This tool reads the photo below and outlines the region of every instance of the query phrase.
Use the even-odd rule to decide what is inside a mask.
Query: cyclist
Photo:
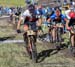
[[[71,11],[69,13],[70,20],[67,24],[66,22],[66,28],[70,31],[70,35],[71,45],[72,53],[74,51],[75,47],[74,42],[74,38],[75,34],[71,32],[72,28],[75,24],[75,13],[73,8],[71,8]]]
[[[49,17],[51,18],[48,19],[48,22],[52,21],[50,20],[54,21],[50,23],[56,22],[55,23],[55,24],[60,23],[64,24],[62,22],[62,20],[66,22],[68,22],[68,19],[62,14],[60,9],[59,8],[55,8],[55,11],[53,15]],[[55,35],[56,31],[56,29],[55,26],[52,30],[52,35],[54,44],[56,41],[56,33]],[[64,27],[63,24],[62,26]]]
[[[42,20],[42,5],[40,5],[38,6],[36,11],[39,12],[37,14],[40,19],[39,20],[38,24],[39,28],[41,28]]]
[[[11,8],[9,10],[10,20],[11,24],[13,21],[13,8]]]
[[[17,27],[17,24],[19,20],[20,14],[21,16],[21,11],[19,11],[18,8],[15,14],[15,27]]]
[[[26,48],[27,52],[30,57],[31,58],[32,58],[31,54],[32,50],[31,51],[30,44],[29,42],[28,44],[28,39],[29,41],[27,34],[27,30],[28,32],[30,25],[31,27],[31,31],[32,29],[35,33],[34,37],[33,35],[34,41],[34,46],[35,46],[37,35],[37,27],[36,22],[38,19],[36,16],[37,13],[36,12],[35,6],[32,4],[31,4],[27,7],[29,8],[25,10],[25,11],[21,16],[18,22],[17,28],[17,32],[20,33],[21,32],[20,29],[20,25],[23,19],[24,21],[24,35],[23,33],[24,40],[26,43]],[[30,48],[30,51],[29,49]]]
[[[42,6],[40,5],[35,5],[36,8],[37,18],[39,18],[37,22],[37,26],[38,30],[37,32],[38,36],[36,37],[40,38],[40,34],[42,33],[42,26],[41,28],[42,24],[42,14],[43,16],[42,11]],[[38,40],[38,39],[37,38],[37,40]]]
[[[36,15],[35,6],[32,4],[30,4],[26,10],[25,10],[23,14],[21,14],[21,16],[18,22],[17,28],[17,32],[20,33],[21,32],[20,29],[20,25],[22,21],[23,19],[24,21],[24,27],[25,35],[28,30],[28,26],[31,25],[32,29],[32,30],[36,30],[36,22],[37,20]]]
[[[39,16],[37,16],[38,14],[36,11],[40,12],[38,10],[40,9],[36,9],[35,6],[36,5],[30,4],[26,10],[25,10],[23,14],[21,14],[21,16],[18,22],[17,28],[17,32],[20,33],[21,32],[20,29],[20,25],[23,19],[24,21],[24,31],[25,31],[24,35],[26,35],[29,27],[27,26],[31,25],[33,31],[34,29],[34,32],[37,28],[37,26],[40,27],[41,25],[41,18],[40,20],[41,17],[39,13]],[[36,36],[34,37],[35,39],[36,42]],[[27,38],[27,36],[23,37],[26,38]],[[25,38],[24,40],[26,40]],[[37,23],[37,21],[38,21],[38,22]],[[36,34],[37,36],[37,33]]]

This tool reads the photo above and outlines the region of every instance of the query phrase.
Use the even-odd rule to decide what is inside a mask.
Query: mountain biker
[[[9,10],[10,20],[10,22],[13,22],[13,9],[11,7]]]
[[[41,28],[42,24],[42,16],[43,14],[42,9],[42,5],[36,5],[38,6],[35,5],[37,16],[37,18],[39,18],[37,22],[37,26],[38,32],[37,30],[38,37],[37,35],[38,39],[40,37],[40,33],[42,33],[42,26]]]
[[[54,14],[51,16],[50,17],[48,20],[48,22],[52,21],[54,21],[50,23],[56,22],[55,23],[55,24],[60,23],[64,24],[62,22],[62,20],[66,22],[68,22],[68,19],[62,14],[60,9],[57,7],[56,6]],[[56,40],[56,37],[55,32],[56,34],[56,30],[55,26],[52,30],[52,32],[53,42],[57,41]],[[62,26],[64,27],[63,24]]]
[[[23,19],[24,21],[24,30],[25,34],[24,32],[25,37],[24,38],[27,38],[26,34],[27,35],[28,28],[29,30],[29,25],[31,25],[31,29],[35,31],[36,31],[37,27],[36,22],[38,19],[36,16],[37,13],[36,12],[35,6],[32,4],[31,3],[21,16],[18,22],[17,28],[17,32],[20,33],[21,32],[20,29],[20,25]],[[35,35],[35,39],[36,41],[36,37]],[[25,40],[26,39],[24,39],[24,40]]]
[[[70,19],[69,15],[70,9],[67,7],[65,7],[65,14],[68,19]]]
[[[20,14],[21,16],[21,11],[20,11],[17,9],[15,13],[15,26],[17,26],[19,20]]]
[[[71,44],[72,52],[75,48],[75,44],[74,46],[75,42],[74,44],[74,38],[75,34],[71,32],[72,28],[75,24],[75,12],[73,8],[71,8],[71,11],[69,13],[70,21],[67,23],[66,24],[67,29],[69,30],[71,35],[70,36]]]

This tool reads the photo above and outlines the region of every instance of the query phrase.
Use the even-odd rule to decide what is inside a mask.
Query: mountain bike
[[[62,35],[64,32],[64,28],[63,24],[58,22],[59,23],[53,22],[52,27],[53,28],[55,28],[55,41],[53,42],[55,45],[57,50],[60,50],[61,45],[62,41]],[[53,38],[52,39],[53,41]]]
[[[64,32],[63,25],[62,23],[57,23],[56,25],[57,27],[56,32],[56,36],[58,37],[56,37],[57,49],[61,49],[60,48],[62,41],[62,34],[64,33],[63,30]]]
[[[27,37],[25,37],[25,40],[23,41],[26,41],[26,49],[30,58],[34,61],[33,62],[37,63],[37,51],[35,41],[36,37],[35,39],[36,35],[36,33],[32,30],[31,29],[31,25],[29,25],[29,30],[27,32]],[[25,36],[26,36],[26,35],[23,35]]]

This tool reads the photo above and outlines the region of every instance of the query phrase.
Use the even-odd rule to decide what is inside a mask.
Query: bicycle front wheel
[[[37,51],[36,46],[34,41],[35,41],[33,36],[31,36],[30,41],[32,49],[31,53],[33,62],[37,63]]]

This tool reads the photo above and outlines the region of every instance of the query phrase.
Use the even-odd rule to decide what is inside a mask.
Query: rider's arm
[[[21,23],[23,19],[19,18],[21,19],[19,20],[17,26],[17,30],[21,29],[20,28]]]
[[[66,27],[68,30],[69,26],[69,20],[67,19],[65,19],[66,23]]]
[[[21,29],[20,28],[21,23],[23,20],[24,18],[25,20],[26,15],[30,14],[29,13],[27,9],[23,14],[21,14],[20,18],[17,25],[17,30]]]
[[[47,21],[48,22],[50,22],[51,21],[50,17]]]
[[[48,18],[47,22],[50,22],[52,18],[53,20],[55,18],[55,14],[54,14]]]
[[[62,15],[62,19],[66,22],[66,28],[70,27],[67,25],[69,25],[69,21],[65,15]]]

